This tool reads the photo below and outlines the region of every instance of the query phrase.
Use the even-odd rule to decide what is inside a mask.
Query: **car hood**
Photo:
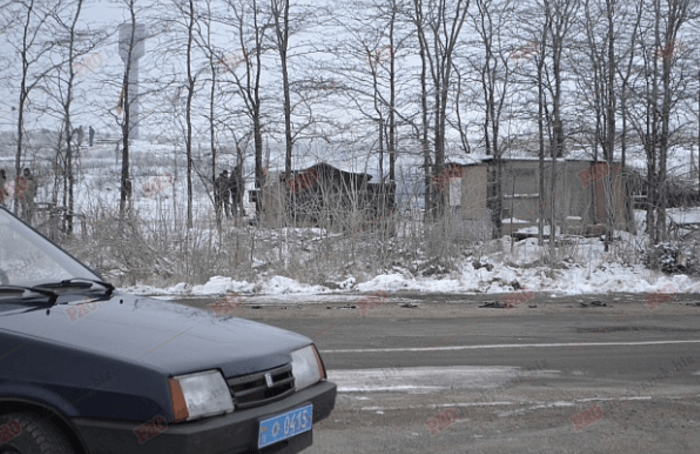
[[[175,375],[215,368],[220,368],[227,378],[277,367],[291,361],[290,352],[311,343],[310,339],[288,331],[248,320],[230,317],[219,317],[210,311],[143,297],[117,294],[111,298],[100,300],[88,299],[43,309],[0,312],[0,329],[85,351],[157,369],[170,375]]]

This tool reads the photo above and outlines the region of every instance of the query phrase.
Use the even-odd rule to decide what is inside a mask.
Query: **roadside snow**
[[[315,285],[306,285],[289,278],[280,276],[274,276],[266,281],[262,281],[256,288],[256,294],[263,294],[276,295],[285,294],[316,294],[329,292],[330,290],[326,287]]]
[[[206,284],[193,286],[190,293],[201,295],[214,295],[228,293],[248,293],[252,292],[254,286],[246,282],[239,282],[227,277],[219,276],[213,276]]]
[[[492,251],[479,256],[466,258],[447,274],[426,277],[399,268],[363,280],[356,276],[344,276],[342,282],[329,283],[329,286],[313,285],[278,275],[260,275],[252,282],[237,280],[235,276],[213,276],[204,284],[180,283],[171,287],[160,288],[141,285],[127,289],[131,293],[167,296],[204,296],[234,294],[247,295],[302,295],[327,295],[388,292],[414,292],[460,294],[499,293],[515,294],[514,303],[525,302],[532,291],[563,295],[617,292],[642,293],[679,293],[700,292],[700,280],[682,275],[671,276],[649,270],[640,265],[623,265],[639,261],[627,259],[628,252],[645,249],[647,240],[644,235],[634,236],[625,232],[615,232],[621,240],[615,242],[618,252],[604,253],[602,242],[595,238],[561,238],[567,243],[558,249],[556,261],[543,260],[548,255],[533,237],[515,243],[509,236],[486,243],[483,249]],[[134,169],[135,210],[153,222],[168,217],[174,203],[187,197],[183,178],[172,168],[172,145],[135,141],[132,145],[132,161]],[[79,175],[76,205],[81,212],[91,212],[97,207],[118,205],[118,168],[114,164],[114,143],[97,143],[82,160],[83,171]],[[332,235],[321,229],[287,229],[271,231],[272,238],[303,237],[307,243]],[[668,211],[668,218],[681,225],[700,225],[700,208],[675,208]],[[196,190],[195,218],[206,219],[211,210],[206,189],[200,183]],[[690,151],[674,148],[669,156],[669,171],[687,171]],[[629,159],[632,165],[645,169],[645,152],[641,147],[630,151]],[[635,211],[640,233],[644,231],[645,212]],[[205,224],[198,230],[205,241],[215,230],[207,230]],[[234,161],[221,162],[222,168],[233,167]],[[40,198],[48,199],[49,193],[39,193]],[[523,220],[513,219],[513,224],[521,224]],[[252,206],[246,206],[246,212],[252,212]]]
[[[192,285],[181,283],[169,288],[157,288],[142,286],[126,289],[132,293],[158,295],[203,296],[230,294],[253,295],[302,295],[411,292],[457,294],[514,294],[514,304],[526,302],[534,292],[545,292],[557,295],[571,295],[597,293],[653,293],[664,294],[700,292],[700,280],[686,275],[667,275],[647,269],[641,265],[627,266],[607,258],[599,241],[589,240],[576,246],[579,260],[563,261],[557,266],[551,267],[538,263],[542,252],[534,239],[528,239],[512,244],[512,251],[510,240],[505,238],[501,240],[502,251],[481,258],[481,266],[467,259],[458,270],[446,275],[426,277],[397,272],[378,275],[364,282],[358,283],[352,277],[333,289],[320,285],[311,285],[278,275],[259,278],[256,282],[238,281],[230,277],[215,276],[203,285]],[[582,253],[586,260],[581,260]]]

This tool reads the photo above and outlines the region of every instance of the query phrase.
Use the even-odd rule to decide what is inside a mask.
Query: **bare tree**
[[[529,103],[538,110],[535,115],[526,105],[524,110],[534,117],[537,125],[539,172],[538,239],[543,242],[545,222],[549,223],[550,252],[554,252],[554,239],[557,227],[557,205],[560,201],[556,193],[556,187],[559,176],[557,170],[557,159],[564,156],[565,134],[564,128],[565,106],[562,100],[565,88],[564,79],[572,75],[564,69],[565,51],[573,47],[573,28],[578,10],[578,2],[571,0],[536,0],[520,6],[523,19],[526,44],[519,46],[513,51],[513,56],[518,62],[517,68],[518,82],[531,86],[536,93],[536,102]]]
[[[207,120],[210,152],[211,156],[211,184],[214,185],[217,175],[217,162],[218,150],[216,137],[217,127],[216,115],[217,109],[218,89],[218,74],[222,69],[223,54],[218,50],[213,40],[213,33],[215,25],[215,12],[212,8],[212,4],[211,0],[206,0],[206,13],[199,17],[201,26],[197,27],[197,45],[204,53],[206,57],[206,61],[210,75],[209,84],[209,92]],[[222,219],[220,205],[216,203],[215,197],[210,198],[215,208],[217,226],[221,230],[221,223]]]
[[[124,214],[131,203],[132,191],[132,182],[130,176],[130,142],[132,138],[132,131],[136,123],[132,115],[136,116],[136,106],[138,105],[139,97],[134,79],[138,68],[137,61],[144,53],[144,39],[143,32],[136,30],[143,30],[136,20],[136,0],[124,0],[128,12],[129,18],[120,30],[119,52],[122,59],[125,63],[124,75],[120,100],[117,113],[124,112],[121,121],[122,143],[122,162],[120,186],[120,203],[119,208],[120,214]]]
[[[521,18],[522,29],[514,31],[519,35],[510,56],[515,66],[514,70],[515,76],[514,83],[518,85],[521,93],[534,92],[531,96],[523,96],[524,105],[519,109],[524,118],[532,118],[536,126],[536,136],[538,163],[538,186],[539,200],[537,213],[538,217],[538,242],[543,245],[545,221],[549,219],[547,190],[546,185],[546,171],[547,151],[551,142],[547,137],[551,138],[551,129],[547,120],[549,113],[547,92],[546,88],[548,84],[548,68],[547,64],[549,55],[548,48],[551,17],[542,13],[542,4],[535,2],[518,5],[518,14]]]
[[[627,150],[629,131],[628,122],[629,114],[627,105],[628,99],[630,80],[635,72],[635,60],[643,10],[643,5],[641,2],[631,7],[627,5],[622,9],[623,13],[623,22],[627,37],[627,41],[621,45],[620,60],[617,66],[620,83],[619,93],[620,115],[622,120],[620,137],[621,167],[623,172],[627,172]],[[628,223],[628,231],[636,233],[636,222],[634,218],[633,202],[630,198],[626,204]]]
[[[243,101],[245,112],[252,124],[255,161],[256,213],[260,215],[262,209],[263,199],[264,166],[263,161],[263,126],[261,90],[263,69],[262,60],[265,50],[264,43],[267,23],[261,15],[258,0],[249,0],[245,3],[229,0],[228,5],[232,15],[230,24],[236,34],[235,38],[242,54],[242,61],[234,65],[224,62],[231,77],[230,81],[236,92]]]
[[[469,8],[469,0],[427,0],[413,0],[412,9],[409,13],[415,27],[418,39],[422,69],[421,77],[422,107],[425,133],[423,140],[425,154],[424,165],[426,173],[426,214],[430,214],[433,219],[443,214],[445,205],[444,197],[432,197],[432,192],[429,188],[439,179],[445,169],[445,138],[449,97],[454,66],[453,61],[455,50],[460,42],[460,36]],[[428,92],[432,90],[433,100],[433,150],[432,157],[429,153],[427,137],[429,110],[427,101]]]
[[[55,69],[56,65],[47,60],[57,42],[49,38],[49,23],[54,13],[60,6],[58,2],[50,5],[34,0],[20,0],[3,9],[3,15],[7,16],[7,21],[16,24],[16,33],[10,33],[8,43],[16,52],[20,60],[19,93],[17,109],[17,140],[15,158],[15,174],[17,179],[21,176],[25,130],[25,118],[30,100],[30,94],[42,84],[47,75]],[[19,201],[16,196],[14,207],[16,213],[19,208]]]
[[[669,148],[678,137],[681,125],[673,120],[679,101],[683,98],[690,77],[694,77],[693,69],[685,63],[684,54],[680,39],[681,28],[698,15],[698,5],[690,0],[651,0],[644,3],[643,30],[639,37],[640,77],[634,86],[630,87],[634,94],[633,102],[630,102],[630,119],[646,151],[647,165],[647,229],[654,244],[664,241],[667,235],[666,216],[668,183],[667,178],[667,164]]]
[[[354,122],[357,126],[360,117],[367,121],[366,133],[357,134],[361,141],[371,143],[372,149],[377,151],[379,173],[382,181],[386,181],[385,160],[389,158],[388,183],[396,183],[397,135],[398,125],[397,118],[402,117],[398,109],[397,85],[398,81],[397,66],[400,53],[410,38],[409,33],[399,32],[399,6],[395,1],[391,0],[388,5],[366,2],[351,3],[342,13],[334,15],[334,21],[350,37],[332,45],[326,52],[339,56],[341,63],[325,68],[343,85],[338,104],[347,108],[347,97],[355,111]]]
[[[557,167],[557,159],[564,155],[565,136],[563,118],[562,96],[564,91],[563,82],[564,73],[562,66],[564,62],[564,51],[570,38],[570,33],[578,8],[579,2],[575,0],[541,0],[541,8],[545,17],[547,40],[549,47],[549,61],[552,80],[547,83],[546,88],[551,97],[551,114],[552,130],[550,146],[551,165],[550,176],[549,201],[550,236],[549,240],[552,253],[555,247],[557,203],[556,196],[556,183],[558,178]]]
[[[399,6],[396,0],[390,0],[389,5],[390,9],[389,14],[389,28],[388,33],[390,58],[389,63],[389,76],[390,84],[389,107],[389,122],[387,150],[389,157],[389,183],[396,184],[397,139],[397,96],[396,92],[397,88],[397,62],[396,57],[399,47],[399,39],[397,36],[397,18]]]
[[[539,244],[543,244],[544,232],[544,222],[548,217],[548,213],[546,213],[546,202],[545,165],[546,153],[545,130],[545,112],[547,103],[545,89],[546,84],[545,79],[545,68],[548,37],[547,31],[549,27],[550,17],[545,16],[543,26],[537,40],[535,41],[538,45],[538,51],[536,52],[537,82],[537,97],[538,101],[537,124],[538,137],[539,185],[540,202],[538,205],[538,238]],[[550,218],[550,229],[555,229],[554,220]],[[554,203],[553,199],[549,203]]]
[[[473,57],[472,65],[479,76],[479,81],[482,90],[484,114],[483,135],[486,154],[494,157],[494,168],[489,175],[489,205],[492,211],[493,232],[494,238],[501,235],[503,198],[502,177],[503,169],[502,160],[503,152],[500,129],[502,117],[511,86],[513,73],[512,62],[503,36],[512,20],[513,6],[511,0],[475,0],[476,12],[471,15],[472,25],[478,37],[479,54]]]
[[[616,40],[618,35],[615,24],[619,7],[617,0],[585,0],[583,7],[583,28],[586,38],[585,51],[590,65],[584,65],[579,72],[578,80],[584,83],[593,100],[592,105],[595,122],[595,131],[593,139],[594,153],[594,160],[598,159],[598,145],[602,146],[603,156],[608,172],[604,175],[606,223],[605,250],[607,252],[613,237],[615,223],[612,192],[614,154],[616,141],[617,83],[618,61],[616,57]],[[590,71],[593,76],[590,82],[584,75]],[[597,209],[598,204],[594,203],[593,210]],[[591,185],[591,190],[595,191],[595,187]]]
[[[189,0],[185,3],[174,1],[173,5],[177,10],[179,17],[177,21],[186,31],[185,58],[185,64],[186,78],[184,87],[186,99],[185,104],[185,145],[186,167],[187,205],[187,212],[186,225],[189,230],[193,227],[193,173],[194,169],[193,150],[193,101],[195,93],[196,83],[196,72],[193,53],[195,44],[195,37],[196,29],[195,24],[196,13],[193,0]]]
[[[279,56],[279,60],[281,68],[283,99],[284,132],[285,140],[285,176],[288,180],[291,176],[293,143],[292,130],[292,113],[290,87],[288,51],[289,53],[290,25],[290,0],[270,0],[270,10],[272,15],[274,27],[274,42]]]
[[[65,11],[57,11],[54,15],[54,19],[59,26],[59,32],[64,38],[60,41],[65,41],[65,64],[57,68],[58,74],[56,78],[57,82],[56,92],[62,111],[63,131],[60,135],[65,142],[65,158],[63,188],[63,205],[66,209],[66,213],[64,230],[69,235],[73,233],[73,217],[75,209],[75,203],[74,190],[75,186],[74,163],[74,156],[78,153],[82,140],[82,129],[74,129],[72,119],[72,110],[74,98],[74,92],[77,79],[82,73],[84,69],[81,63],[86,54],[94,48],[94,40],[99,39],[99,35],[93,32],[91,35],[80,33],[77,27],[82,14],[83,0],[76,0],[68,4]],[[79,149],[74,151],[74,143]]]

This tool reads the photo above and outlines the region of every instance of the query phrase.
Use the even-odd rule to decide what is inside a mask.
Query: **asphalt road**
[[[335,413],[314,427],[314,444],[308,454],[401,452],[406,453],[575,453],[700,452],[700,295],[619,295],[563,297],[518,293],[509,295],[471,296],[383,295],[326,296],[314,298],[260,297],[235,299],[215,300],[187,300],[188,305],[215,307],[232,315],[257,320],[303,333],[316,341],[332,380],[340,387]],[[511,303],[509,308],[478,307],[487,303]]]

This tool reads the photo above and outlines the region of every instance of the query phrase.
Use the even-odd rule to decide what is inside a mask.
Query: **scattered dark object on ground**
[[[476,260],[472,262],[472,265],[475,270],[483,267],[487,269],[489,272],[493,270],[493,265],[488,263],[486,263],[482,264],[480,261]]]
[[[484,302],[484,304],[480,306],[477,307],[481,308],[490,308],[503,309],[507,307],[508,306],[504,304],[497,301],[493,301],[495,302]]]
[[[255,306],[250,306],[251,309],[260,309],[263,307],[259,305],[253,305]]]
[[[446,267],[439,264],[433,264],[426,268],[427,269],[421,271],[421,275],[424,276],[429,277],[427,276],[443,275],[447,274],[448,270]]]
[[[667,274],[695,274],[698,270],[697,264],[694,258],[696,255],[697,244],[691,241],[671,241],[673,242],[662,243],[655,246],[646,252],[643,260],[645,265],[650,269],[659,270]]]
[[[405,308],[418,308],[419,306],[419,305],[412,303],[409,302],[407,303],[400,304],[400,307]]]
[[[322,285],[327,288],[333,290],[337,290],[341,288],[340,284],[332,281],[327,281],[322,284]]]
[[[688,303],[686,304],[687,306],[700,307],[700,302],[691,302],[693,303]]]
[[[527,307],[532,308],[536,308],[539,306],[535,305],[530,305]]]
[[[600,301],[593,301],[589,304],[590,303],[585,303],[583,302],[579,303],[581,308],[594,307],[608,307],[607,304]]]

